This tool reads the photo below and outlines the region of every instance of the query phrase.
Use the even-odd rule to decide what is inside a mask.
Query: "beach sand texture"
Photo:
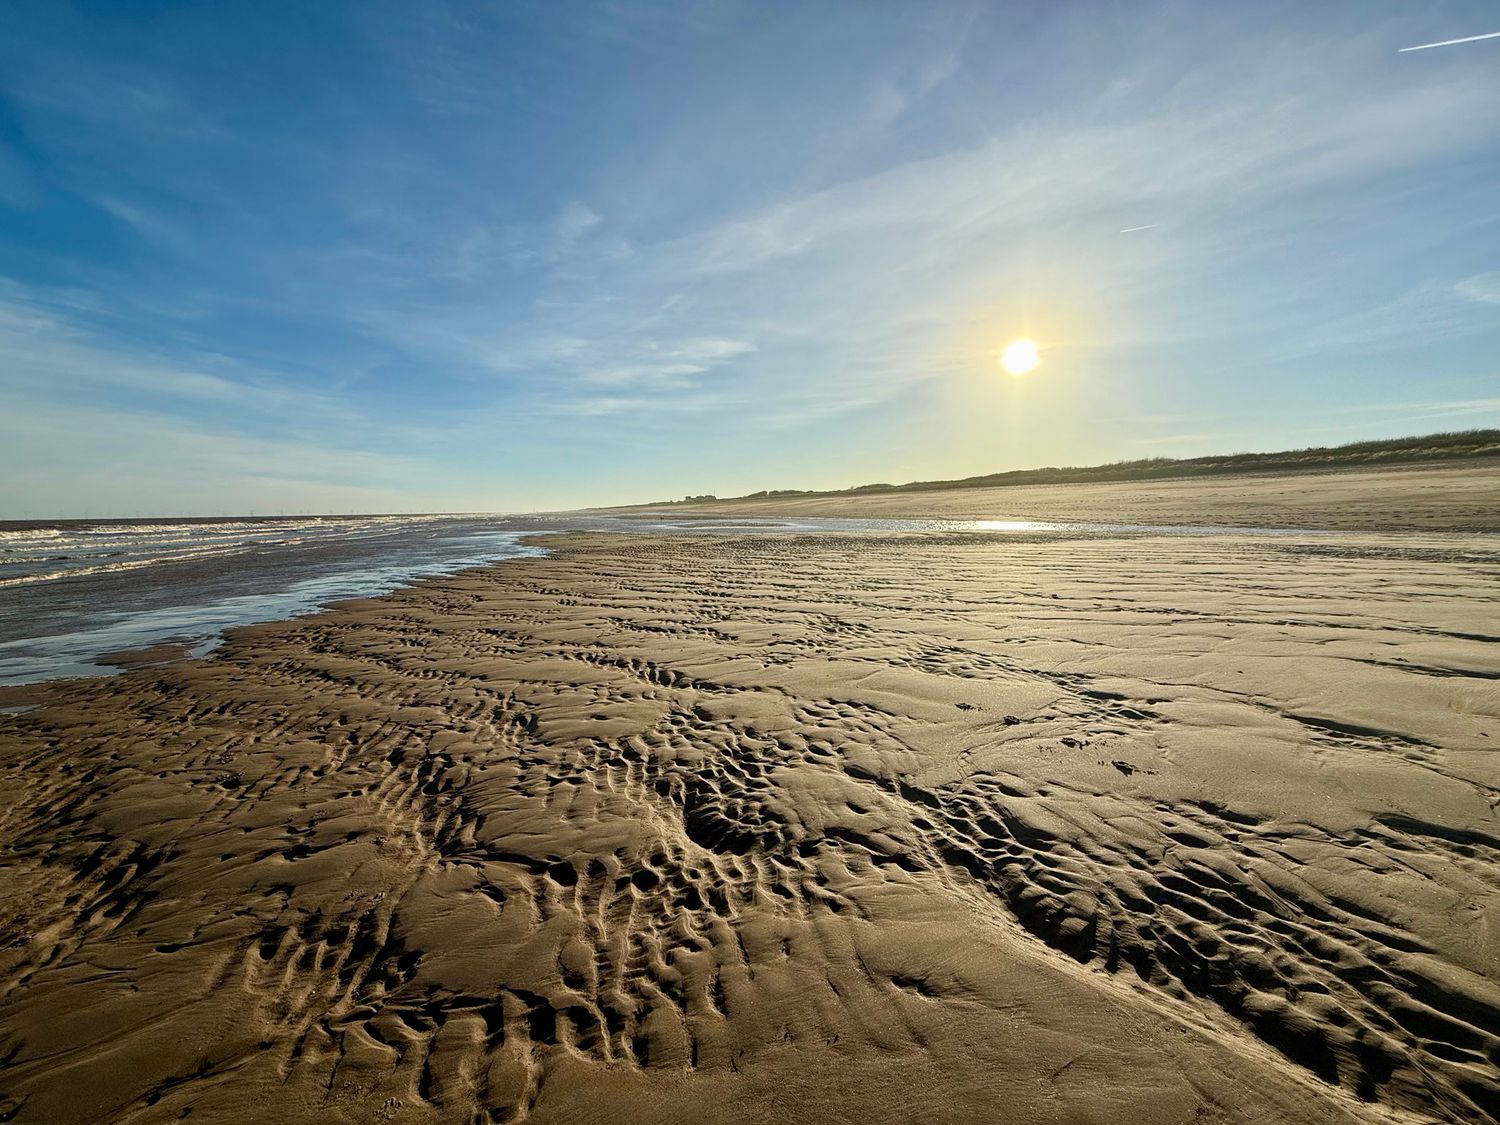
[[[1477,1120],[1500,1113],[1500,647],[1500,547],[1490,536],[741,536],[574,535],[548,541],[556,556],[475,570],[301,620],[240,630],[214,658],[134,669],[115,679],[32,688],[33,711],[0,716],[0,1119],[21,1122],[978,1121],[1113,1122]]]

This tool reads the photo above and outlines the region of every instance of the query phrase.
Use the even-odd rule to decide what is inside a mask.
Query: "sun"
[[[1000,365],[1009,375],[1018,376],[1030,373],[1038,367],[1040,361],[1038,344],[1031,339],[1016,339],[1006,345],[1000,355]]]

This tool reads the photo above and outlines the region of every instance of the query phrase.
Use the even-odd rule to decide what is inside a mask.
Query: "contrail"
[[[1147,224],[1145,225],[1122,229],[1118,233],[1122,234],[1151,229],[1157,226],[1159,224]]]
[[[1491,39],[1500,38],[1500,32],[1493,32],[1479,35],[1436,42],[1398,49],[1398,53],[1414,51]]]

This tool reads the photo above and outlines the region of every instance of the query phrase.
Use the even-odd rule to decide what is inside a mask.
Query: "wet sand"
[[[555,555],[466,572],[308,619],[241,630],[214,656],[24,692],[36,709],[0,716],[0,1119],[21,1122],[977,1121],[1114,1122],[1475,1120],[1500,1112],[1500,581],[1500,543],[1488,535],[1201,536],[550,537]]]

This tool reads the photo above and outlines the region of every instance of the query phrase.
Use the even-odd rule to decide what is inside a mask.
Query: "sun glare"
[[[1018,339],[1006,344],[1000,356],[1000,365],[1009,374],[1017,376],[1029,373],[1039,366],[1039,350],[1036,342],[1028,339]]]

